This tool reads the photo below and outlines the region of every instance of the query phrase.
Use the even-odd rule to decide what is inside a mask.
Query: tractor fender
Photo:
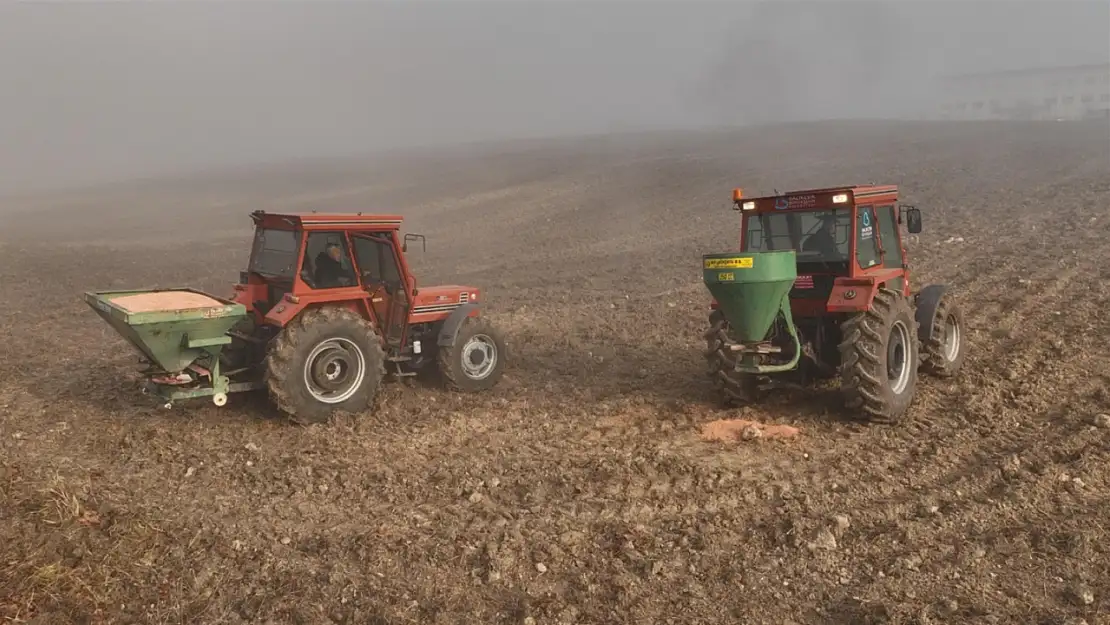
[[[923,342],[929,340],[934,326],[934,319],[940,302],[947,290],[947,286],[942,284],[931,284],[920,290],[915,296],[915,316],[918,323],[918,331],[919,339]]]
[[[444,321],[439,332],[437,342],[438,346],[443,347],[450,347],[454,345],[457,337],[458,332],[465,319],[477,312],[480,308],[478,303],[468,303],[460,306],[453,311]]]

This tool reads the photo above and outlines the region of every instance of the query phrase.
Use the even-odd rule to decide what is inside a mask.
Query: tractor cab
[[[413,345],[457,309],[478,299],[478,288],[458,285],[417,288],[415,277],[410,272],[404,255],[411,240],[423,242],[422,235],[408,234],[400,237],[401,216],[354,213],[323,214],[315,213],[273,214],[255,210],[251,215],[255,228],[252,250],[246,270],[242,271],[232,299],[247,306],[256,324],[281,329],[304,308],[319,305],[344,303],[372,321],[383,338],[387,350],[399,354],[412,352]]]
[[[767,197],[744,198],[740,189],[734,191],[734,209],[742,213],[741,251],[758,252],[794,250],[798,275],[790,294],[797,316],[823,315],[838,283],[845,285],[856,279],[873,279],[894,271],[893,285],[900,290],[905,286],[906,257],[898,225],[906,221],[909,233],[921,232],[920,211],[913,207],[897,206],[897,186],[860,186],[805,190]]]

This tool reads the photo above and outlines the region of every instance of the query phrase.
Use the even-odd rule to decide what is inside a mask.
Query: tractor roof
[[[735,210],[755,211],[756,213],[773,212],[784,210],[814,210],[854,203],[893,202],[897,200],[897,185],[853,185],[851,186],[796,190],[769,196],[751,197],[744,197],[741,189],[734,189],[733,200]]]
[[[260,210],[251,212],[251,217],[255,224],[267,227],[285,227],[312,230],[365,230],[370,231],[399,230],[403,219],[401,215],[375,214],[361,212],[345,213],[294,212],[286,213],[270,213]]]
[[[762,200],[801,195],[818,195],[844,193],[852,193],[855,197],[893,194],[897,194],[898,189],[897,185],[852,185],[848,186],[797,190],[788,191],[774,195],[752,197],[743,197],[738,188],[734,194],[734,199],[753,200]]]

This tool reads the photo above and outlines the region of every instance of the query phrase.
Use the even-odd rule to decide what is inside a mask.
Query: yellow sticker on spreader
[[[720,272],[718,275],[718,280],[723,282],[724,281],[734,281],[735,277],[733,272]]]
[[[736,257],[734,258],[712,259],[706,259],[704,262],[704,269],[711,269],[752,268],[754,259],[751,257]]]

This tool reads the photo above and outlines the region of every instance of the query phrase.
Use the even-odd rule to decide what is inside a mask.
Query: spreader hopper
[[[167,373],[180,373],[202,356],[219,354],[223,347],[232,341],[226,332],[248,313],[244,306],[191,289],[183,288],[164,290],[141,290],[90,292],[85,293],[85,301],[111,326],[154,364]]]
[[[703,255],[703,278],[706,286],[716,301],[739,341],[731,346],[732,350],[741,355],[736,361],[736,370],[757,373],[765,373],[789,369],[796,365],[800,351],[791,313],[789,293],[797,275],[795,251],[789,250],[752,253],[724,253]],[[761,354],[780,351],[768,344],[769,335],[780,314],[784,319],[787,332],[793,337],[796,347],[794,358],[788,364],[774,365],[759,364]]]

